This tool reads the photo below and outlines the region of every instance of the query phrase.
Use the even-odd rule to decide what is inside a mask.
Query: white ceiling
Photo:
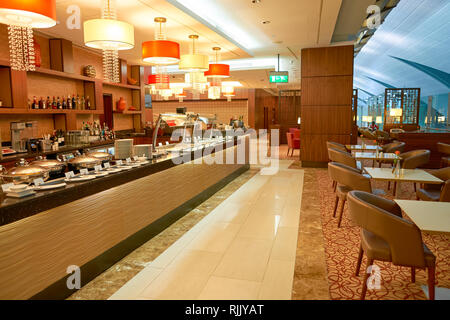
[[[154,18],[160,16],[167,17],[167,31],[168,39],[180,42],[182,54],[189,51],[189,34],[200,34],[198,45],[200,53],[211,54],[213,45],[223,47],[222,60],[249,59],[262,59],[273,58],[274,63],[271,68],[276,68],[276,54],[281,53],[281,68],[285,70],[300,70],[300,52],[302,48],[330,45],[341,6],[343,0],[262,0],[257,4],[253,4],[251,0],[179,0],[187,2],[207,3],[207,13],[220,12],[220,17],[216,20],[225,19],[225,33],[238,30],[243,37],[225,36],[197,17],[183,11],[166,0],[117,0],[118,19],[129,22],[135,26],[135,49],[120,52],[120,56],[131,63],[144,64],[141,59],[141,42],[153,39]],[[69,15],[66,11],[69,6],[75,4],[81,8],[82,21],[101,17],[101,0],[56,0],[59,23],[53,28],[39,30],[44,33],[57,37],[64,37],[79,45],[83,45],[83,30],[69,30],[66,26],[66,21]],[[258,72],[252,70],[246,73],[239,71],[239,78],[250,86],[262,87],[267,86],[267,65]],[[236,38],[251,39],[251,45],[239,43]],[[269,20],[270,24],[262,24],[262,20]],[[265,75],[265,82],[259,79]]]

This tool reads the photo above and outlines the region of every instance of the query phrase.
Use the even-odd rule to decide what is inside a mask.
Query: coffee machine
[[[24,122],[12,122],[10,126],[11,130],[11,137],[12,149],[18,153],[22,153],[27,152],[26,145],[26,140],[22,138],[24,137],[22,135],[24,131],[26,128],[26,123]]]

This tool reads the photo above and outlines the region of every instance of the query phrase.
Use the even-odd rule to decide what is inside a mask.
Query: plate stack
[[[151,159],[152,157],[152,145],[150,144],[144,144],[140,145],[135,145],[134,148],[134,156],[142,157],[143,156],[147,157],[147,159]]]
[[[133,139],[120,139],[115,141],[115,159],[126,159],[132,157],[133,153]]]
[[[10,189],[6,191],[8,197],[19,198],[21,198],[36,194],[36,193],[32,188],[27,185],[18,185],[8,188]]]

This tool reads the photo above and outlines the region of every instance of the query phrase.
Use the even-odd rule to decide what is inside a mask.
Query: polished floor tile
[[[293,161],[280,161],[280,167],[275,175],[264,175],[260,173],[255,175],[213,210],[157,258],[146,266],[148,276],[143,270],[110,298],[112,299],[251,299],[291,299],[296,254],[304,173],[303,170],[287,169]]]
[[[268,261],[273,243],[272,240],[268,240],[245,237],[237,237],[230,246],[220,263],[213,274],[216,276],[253,281],[262,281]]]
[[[258,300],[258,294],[261,284],[260,282],[241,280],[212,276],[208,281],[205,287],[202,292],[197,299],[204,300]]]
[[[290,300],[292,295],[291,291],[293,283],[293,279],[292,275],[294,271],[295,262],[293,261],[270,259],[260,290],[259,294],[258,299],[265,300]]]

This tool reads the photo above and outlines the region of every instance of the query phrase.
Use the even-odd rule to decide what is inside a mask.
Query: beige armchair
[[[341,202],[341,205],[338,218],[338,228],[340,228],[341,223],[345,204],[347,199],[347,195],[349,191],[355,190],[359,190],[368,192],[372,194],[371,179],[363,174],[358,170],[341,163],[333,162],[328,163],[328,168],[329,174],[332,179],[337,182],[336,196],[333,214],[335,218],[337,209],[339,202]]]
[[[450,144],[442,143],[443,142],[438,142],[437,144],[438,152],[439,152],[444,155],[441,159],[441,167],[446,167],[450,166]]]
[[[411,222],[402,218],[400,207],[394,202],[366,192],[360,191],[352,191],[348,193],[349,212],[352,219],[361,229],[361,244],[355,273],[357,277],[358,275],[364,253],[367,257],[367,263],[366,270],[370,266],[377,260],[391,262],[395,265],[411,267],[411,281],[415,283],[415,268],[428,268],[428,281],[429,299],[434,301],[435,295],[435,263],[436,259],[434,255],[423,242],[421,233],[417,226]],[[367,280],[369,275],[365,271],[361,299],[364,300],[367,290]]]
[[[335,162],[341,163],[353,168],[357,169],[361,172],[362,168],[361,163],[354,158],[350,153],[346,152],[333,148],[328,148],[328,154],[330,161]]]
[[[431,201],[450,202],[450,167],[445,167],[447,168],[438,169],[429,173],[446,182],[442,185],[430,184],[424,184],[422,188],[418,189],[416,192],[417,199],[425,201]]]
[[[328,150],[329,148],[333,148],[341,151],[348,152],[346,146],[342,144],[335,142],[328,141],[326,142]]]
[[[404,142],[396,141],[385,145],[382,147],[383,151],[383,153],[394,153],[398,151],[401,153],[403,153],[404,149],[406,144]],[[381,167],[381,165],[385,163],[390,163],[391,165],[394,161],[394,159],[385,159],[377,161],[379,163],[379,167]]]
[[[404,169],[415,169],[420,167],[428,163],[430,159],[430,154],[431,154],[429,150],[414,150],[408,152],[402,153],[398,156],[401,158],[401,168]],[[394,189],[393,191],[395,196],[396,192],[397,182],[394,182]],[[416,193],[417,189],[416,184],[414,182],[414,190]],[[390,186],[390,183],[387,185]]]

